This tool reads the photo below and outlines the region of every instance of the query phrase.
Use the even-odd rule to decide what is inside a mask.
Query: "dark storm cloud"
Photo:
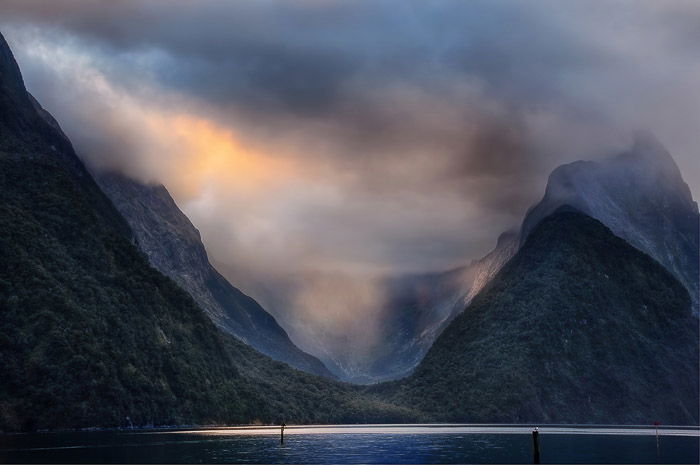
[[[128,69],[130,53],[153,49],[161,50],[169,58],[154,71],[161,83],[209,99],[215,103],[233,103],[273,111],[277,105],[279,110],[333,117],[333,111],[355,97],[358,87],[385,86],[407,81],[428,89],[441,81],[475,78],[501,96],[507,91],[524,97],[535,91],[540,94],[554,92],[552,71],[576,62],[581,58],[573,40],[517,2],[255,2],[71,1],[6,0],[4,8],[7,15],[41,21],[47,26],[59,28],[84,37],[114,59],[125,58],[124,67]]]
[[[680,63],[697,53],[698,7],[690,2],[668,2],[664,8],[653,2],[609,1],[605,7],[587,2],[448,1],[436,2],[339,2],[335,1],[263,2],[187,1],[5,0],[0,10],[9,24],[27,22],[71,36],[79,49],[97,58],[113,84],[137,95],[141,90],[134,74],[162,89],[169,89],[211,104],[219,120],[233,122],[264,138],[309,131],[308,126],[322,121],[323,131],[312,136],[337,144],[337,149],[323,152],[323,157],[387,158],[384,153],[399,150],[429,151],[447,167],[444,177],[432,175],[432,183],[450,183],[487,209],[509,209],[515,218],[530,201],[533,189],[554,160],[567,160],[567,154],[548,153],[561,149],[540,133],[535,140],[529,132],[532,113],[568,117],[551,131],[593,132],[609,124],[611,104],[631,105],[620,100],[607,105],[586,105],[587,92],[600,96],[621,86],[616,80],[633,79],[645,64],[654,67]],[[380,189],[392,179],[367,176],[367,187]],[[615,38],[622,44],[637,39],[627,50],[605,41]],[[383,173],[381,160],[367,164]],[[402,100],[401,91],[421,96]],[[648,90],[642,84],[630,99]],[[667,47],[686,45],[674,51]],[[511,186],[522,186],[522,194]],[[311,159],[320,156],[309,150]]]
[[[128,67],[132,54],[151,49],[162,51],[167,58],[154,71],[161,84],[209,99],[215,103],[234,102],[241,105],[270,108],[276,105],[304,114],[326,108],[335,98],[340,86],[360,65],[358,56],[344,44],[334,44],[336,34],[324,21],[349,13],[349,8],[304,8],[282,3],[257,5],[251,2],[164,2],[160,1],[88,2],[60,1],[56,2],[10,1],[3,6],[8,15],[42,21],[44,26],[55,27],[83,37],[104,54]],[[127,69],[114,71],[122,74]]]
[[[229,56],[218,62],[204,61],[197,67],[186,66],[161,71],[158,77],[162,83],[186,92],[195,94],[216,104],[226,103],[249,107],[253,111],[285,111],[307,116],[320,116],[332,110],[335,102],[339,100],[342,84],[354,71],[356,67],[352,60],[336,56],[327,52],[282,50],[270,46],[243,50],[234,57]]]

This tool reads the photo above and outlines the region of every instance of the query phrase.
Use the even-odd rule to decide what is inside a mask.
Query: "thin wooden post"
[[[657,457],[657,461],[658,463],[659,453],[660,455],[659,444],[659,425],[662,424],[658,421],[655,421],[654,423],[656,430],[656,441]]]
[[[540,462],[539,435],[538,427],[537,427],[532,431],[533,447],[533,463],[535,464],[539,464]]]

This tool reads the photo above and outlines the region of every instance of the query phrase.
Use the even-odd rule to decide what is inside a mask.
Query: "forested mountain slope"
[[[326,421],[403,421],[419,418],[413,410],[389,406],[362,395],[356,388],[301,372],[274,361],[218,330],[189,294],[149,265],[147,258],[136,248],[130,228],[88,173],[57,125],[37,110],[22,81],[21,75],[4,38],[0,37],[0,193],[0,327],[0,430],[165,424],[247,423],[257,420],[268,422],[284,419],[291,422]]]
[[[698,424],[698,325],[691,313],[689,294],[680,282],[660,264],[615,235],[599,221],[563,207],[537,224],[517,254],[440,336],[411,377],[373,388],[388,400],[435,413],[440,420],[466,422],[512,422],[649,424],[656,420],[669,424]]]
[[[194,298],[197,303],[210,317],[218,327],[242,340],[257,350],[277,360],[283,361],[298,369],[333,378],[331,374],[321,361],[295,346],[285,331],[274,318],[254,300],[229,283],[210,263],[199,232],[179,208],[164,186],[144,184],[117,173],[100,173],[96,178],[99,185],[126,219],[136,235],[137,245],[147,256],[152,266],[171,278]]]

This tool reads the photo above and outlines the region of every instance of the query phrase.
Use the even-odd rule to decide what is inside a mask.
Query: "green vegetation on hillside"
[[[263,356],[241,342],[220,332],[186,292],[153,268],[133,244],[130,229],[92,179],[55,123],[38,113],[24,87],[10,51],[0,35],[0,193],[0,323],[0,431],[102,426],[271,422],[327,422],[408,421],[418,419],[416,411],[384,404],[354,387],[300,372]]]
[[[227,423],[270,422],[284,418],[295,422],[404,420],[417,417],[407,409],[396,409],[362,397],[356,388],[302,373],[261,355],[218,330],[185,292],[149,266],[146,260],[129,241],[90,206],[76,177],[48,158],[2,153],[0,157],[0,189],[4,194],[0,215],[0,361],[3,381],[0,385],[0,429],[17,429],[128,425],[127,415],[134,424]]]
[[[474,422],[630,423],[647,424],[657,420],[670,424],[698,424],[698,327],[691,315],[688,291],[656,261],[615,236],[601,223],[580,213],[560,211],[542,221],[517,254],[439,338],[411,377],[373,389],[388,400],[434,413],[439,420]]]
[[[0,431],[77,427],[270,422],[329,423],[435,421],[652,423],[698,423],[698,327],[690,313],[688,292],[661,265],[618,238],[598,222],[580,213],[560,212],[542,221],[515,257],[443,333],[414,374],[407,379],[370,388],[360,388],[300,372],[267,357],[218,330],[188,294],[152,267],[132,242],[132,231],[93,181],[56,125],[38,113],[25,90],[10,51],[0,34],[0,265]]]

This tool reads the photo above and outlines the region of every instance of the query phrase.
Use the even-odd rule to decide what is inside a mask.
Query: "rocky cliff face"
[[[319,360],[296,347],[273,317],[268,313],[253,299],[231,285],[210,263],[198,231],[178,207],[164,186],[144,184],[115,173],[96,175],[98,183],[130,225],[135,234],[138,246],[147,256],[153,267],[171,278],[191,295],[206,312],[217,326],[274,359],[286,362],[294,367],[311,373],[333,377]]]
[[[388,279],[385,284],[389,295],[382,324],[383,344],[379,351],[375,352],[375,358],[364,368],[364,372],[371,381],[397,379],[407,375],[418,365],[439,335],[469,304],[478,293],[516,252],[519,244],[518,234],[514,231],[507,231],[500,236],[496,246],[490,253],[466,266],[445,272],[419,275],[409,275]]]
[[[661,263],[681,281],[690,292],[694,314],[698,316],[699,282],[699,222],[698,207],[676,164],[666,150],[649,135],[641,134],[630,150],[613,157],[599,161],[581,161],[559,167],[551,174],[543,199],[529,211],[523,223],[521,236],[524,241],[538,222],[563,204],[568,204],[597,219],[611,229],[614,233]]]
[[[514,256],[518,249],[519,243],[519,233],[515,230],[510,230],[501,234],[498,239],[496,247],[484,257],[473,262],[470,267],[473,271],[474,277],[469,286],[465,296],[465,306],[469,304],[472,300],[491,280],[510,259]]]

